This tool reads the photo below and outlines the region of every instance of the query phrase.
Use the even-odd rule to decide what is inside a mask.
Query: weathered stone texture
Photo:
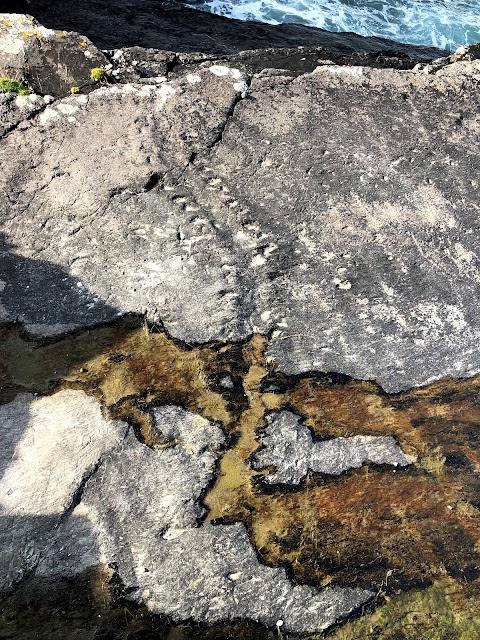
[[[73,84],[85,85],[83,93],[57,99],[40,95],[0,95],[0,312],[6,353],[16,356],[0,373],[8,385],[0,411],[3,451],[0,457],[0,591],[8,592],[29,576],[53,582],[109,565],[125,597],[170,620],[207,624],[240,618],[296,634],[322,631],[382,591],[389,576],[407,586],[443,572],[466,582],[476,582],[474,448],[471,425],[477,421],[475,386],[450,398],[448,385],[431,400],[401,394],[388,403],[384,391],[369,383],[332,382],[327,376],[288,377],[318,370],[375,380],[387,391],[400,391],[445,376],[469,376],[480,371],[478,300],[480,294],[479,239],[479,61],[465,53],[412,70],[407,49],[385,69],[359,66],[359,55],[380,56],[379,43],[337,34],[330,42],[338,64],[330,63],[309,30],[288,28],[275,44],[286,48],[296,32],[313,50],[294,52],[242,53],[241,33],[222,32],[212,46],[192,53],[196,33],[187,32],[182,50],[164,51],[179,38],[178,24],[159,46],[158,20],[191,14],[170,9],[149,24],[150,0],[140,1],[141,17],[128,38],[120,31],[103,40],[114,74],[95,86],[89,81],[90,68],[108,60],[93,43],[76,34],[50,31],[20,15],[15,26],[3,23],[0,64],[24,77],[41,94],[65,95]],[[48,25],[55,24],[54,10],[65,5],[66,26],[82,23],[86,5],[47,1]],[[404,468],[362,469],[328,481],[316,474],[338,475],[368,463]],[[85,392],[101,397],[104,407],[133,426],[103,416],[100,402]],[[120,0],[112,24],[131,9]],[[255,43],[267,37],[259,27],[251,27]],[[421,566],[410,572],[408,559],[417,555]],[[465,474],[448,474],[451,459]],[[286,557],[298,583],[281,567]],[[19,388],[51,396],[17,395]],[[398,560],[407,541],[416,543]],[[328,440],[315,442],[309,429]],[[41,68],[51,86],[36,75]]]
[[[372,592],[357,588],[315,590],[305,586],[294,586],[287,578],[284,570],[270,568],[259,563],[243,524],[225,525],[200,524],[204,511],[198,502],[213,477],[217,458],[216,450],[225,443],[220,429],[200,417],[179,408],[166,406],[155,410],[156,425],[167,438],[175,437],[177,445],[154,452],[131,437],[115,452],[109,455],[96,474],[87,484],[82,501],[98,533],[101,556],[116,565],[121,579],[133,599],[146,604],[151,611],[166,615],[176,621],[187,620],[211,623],[231,619],[251,619],[271,627],[282,619],[286,630],[299,632],[322,630],[371,597]]]
[[[277,469],[274,474],[266,475],[264,479],[268,484],[286,484],[297,485],[310,471],[331,475],[339,475],[346,470],[360,467],[363,463],[386,464],[396,466],[405,466],[411,463],[412,459],[404,454],[392,436],[355,436],[348,438],[336,438],[320,442],[313,442],[311,432],[301,421],[300,416],[286,410],[276,413],[271,413],[266,417],[267,425],[261,436],[263,447],[255,456],[254,469],[260,469],[274,465]]]
[[[20,96],[13,93],[0,93],[0,137],[21,123],[29,118],[34,114],[44,108],[46,103],[44,98],[38,95],[34,94]]]
[[[75,495],[89,474],[93,472],[105,453],[123,440],[127,427],[124,423],[103,419],[98,402],[81,391],[65,390],[48,397],[36,399],[28,395],[20,395],[12,402],[0,407],[0,427],[2,431],[2,452],[0,460],[0,536],[2,551],[0,562],[2,567],[0,589],[7,590],[40,564],[58,561],[58,572],[63,573],[56,543],[57,529],[73,507]],[[81,541],[81,527],[89,527],[88,523],[77,514],[73,537]],[[61,527],[60,531],[73,528],[68,524]],[[76,563],[71,558],[69,567]]]
[[[29,15],[0,13],[0,76],[24,80],[34,91],[45,95],[62,96],[68,93],[72,87],[86,86],[92,84],[90,76],[92,68],[101,67],[108,62],[104,54],[91,43],[89,39],[76,33],[68,33],[63,30],[54,30],[45,28]]]
[[[49,105],[26,129],[12,132],[1,144],[4,190],[9,194],[1,209],[4,230],[23,258],[48,260],[76,278],[68,288],[92,292],[91,306],[103,300],[108,305],[83,315],[78,304],[55,309],[64,319],[41,314],[37,305],[25,311],[19,298],[10,299],[4,318],[18,318],[37,333],[51,333],[109,318],[126,311],[145,313],[184,341],[241,340],[255,330],[272,335],[268,351],[280,370],[295,374],[310,370],[337,371],[377,381],[387,390],[396,391],[446,375],[470,375],[479,370],[477,300],[479,281],[476,221],[478,214],[478,94],[475,77],[477,61],[450,64],[433,74],[324,65],[294,80],[271,74],[255,77],[248,93],[242,71],[205,62],[194,74],[156,86],[117,85]]]
[[[145,312],[154,319],[160,320],[159,308],[169,324],[178,324],[177,309],[182,309],[182,324],[200,329],[196,339],[205,341],[216,337],[218,331],[226,338],[247,335],[250,329],[240,307],[241,299],[249,294],[239,282],[230,243],[210,221],[195,213],[196,207],[173,206],[168,193],[148,192],[157,182],[175,182],[188,165],[190,156],[213,144],[238,94],[234,86],[239,80],[238,74],[219,77],[207,70],[203,74],[203,91],[186,79],[157,87],[122,85],[99,89],[88,96],[71,97],[47,107],[28,131],[16,132],[4,141],[4,158],[15,152],[18,161],[5,162],[1,182],[9,198],[1,203],[3,227],[24,258],[37,259],[62,266],[71,273],[56,296],[74,300],[58,308],[51,299],[48,313],[32,291],[33,302],[27,307],[18,287],[3,303],[5,319],[18,318],[36,333],[55,332],[116,317],[119,311]],[[88,299],[88,289],[94,293],[83,305],[77,300],[79,290]],[[195,232],[195,242],[183,234],[184,225]],[[15,269],[7,281],[19,279]],[[23,215],[11,217],[12,208]],[[47,263],[45,270],[59,271]],[[50,239],[46,245],[42,228]],[[42,158],[37,172],[31,171]],[[99,307],[99,299],[109,303]]]

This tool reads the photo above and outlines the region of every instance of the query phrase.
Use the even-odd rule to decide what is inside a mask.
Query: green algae
[[[15,93],[19,95],[26,95],[32,92],[22,83],[22,82],[8,78],[2,77],[0,79],[0,93]]]
[[[450,578],[442,578],[426,589],[411,592],[391,598],[373,612],[365,615],[360,619],[348,623],[328,636],[330,640],[474,640],[480,636],[480,584],[464,585]]]

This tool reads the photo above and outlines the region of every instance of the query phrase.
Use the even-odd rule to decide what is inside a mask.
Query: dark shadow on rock
[[[0,319],[8,321],[18,321],[35,332],[44,335],[52,335],[76,328],[113,320],[119,315],[116,309],[100,300],[81,283],[60,267],[48,261],[28,259],[11,251],[14,247],[5,238],[4,234],[0,233]]]
[[[378,37],[364,37],[351,33],[334,33],[308,26],[293,24],[271,25],[262,23],[241,21],[192,9],[177,3],[158,0],[108,0],[94,2],[90,0],[54,0],[47,3],[43,0],[37,0],[30,3],[25,11],[32,14],[43,25],[52,29],[75,31],[87,36],[99,49],[114,49],[137,46],[181,53],[201,52],[210,56],[228,55],[248,50],[304,46],[311,47],[322,47],[339,54],[388,52],[392,55],[408,56],[418,61],[427,61],[446,53],[431,47],[420,47],[398,43]]]
[[[0,330],[0,341],[12,340],[13,348],[11,359],[16,362],[0,362],[0,379],[1,385],[0,404],[9,403],[0,409],[4,414],[1,424],[0,480],[15,461],[17,447],[31,421],[30,404],[34,396],[19,393],[27,390],[10,378],[10,369],[21,372],[30,363],[23,352],[19,332],[32,326],[40,332],[40,340],[51,333],[59,333],[73,327],[80,327],[105,322],[118,316],[117,310],[98,299],[79,282],[60,267],[49,262],[29,259],[14,253],[4,234],[0,234]],[[53,544],[51,538],[53,532],[59,526],[60,515],[41,519],[5,514],[9,506],[0,504],[0,513],[4,513],[0,520],[0,568],[3,581],[10,582],[5,576],[9,572],[13,585],[38,564],[38,545],[46,549]],[[84,358],[85,354],[81,353],[71,358],[72,364]],[[105,348],[105,344],[101,341],[92,348],[100,352]],[[28,496],[25,496],[25,508],[28,514]],[[19,561],[19,569],[15,569]]]

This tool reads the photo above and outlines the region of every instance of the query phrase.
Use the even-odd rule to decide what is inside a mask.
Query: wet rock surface
[[[360,589],[340,589],[326,590],[317,595],[312,589],[292,585],[286,578],[284,570],[268,568],[259,564],[243,524],[198,526],[203,511],[198,500],[212,479],[217,457],[213,452],[225,443],[221,431],[200,417],[171,406],[155,410],[155,422],[161,430],[165,424],[168,435],[177,432],[177,444],[169,449],[153,451],[133,440],[106,461],[104,466],[87,485],[81,504],[85,504],[100,534],[100,544],[103,556],[115,561],[119,576],[132,598],[147,606],[150,611],[166,615],[176,621],[189,620],[213,623],[231,618],[250,619],[273,627],[279,619],[284,621],[287,631],[316,631],[326,627],[371,597],[373,593]]]
[[[265,359],[266,340],[258,336],[238,347],[218,343],[194,348],[176,343],[154,328],[133,320],[43,341],[12,327],[2,335],[2,390],[50,393],[38,403],[60,410],[62,398],[75,398],[84,422],[93,420],[86,408],[98,415],[100,404],[90,396],[96,395],[110,415],[132,424],[130,434],[100,456],[98,467],[77,474],[75,499],[64,498],[52,520],[30,514],[27,520],[35,545],[34,563],[22,585],[2,604],[7,612],[24,598],[34,611],[41,593],[51,583],[65,595],[67,578],[88,594],[83,625],[96,607],[106,629],[132,629],[117,622],[123,611],[119,595],[128,594],[131,625],[167,634],[173,620],[226,621],[232,613],[273,627],[279,618],[292,631],[319,629],[372,594],[378,606],[385,595],[396,605],[398,594],[410,591],[427,618],[420,618],[412,627],[428,634],[428,616],[440,615],[429,607],[442,602],[447,611],[473,616],[468,628],[475,630],[475,605],[478,601],[478,560],[474,542],[478,539],[478,377],[459,382],[447,381],[390,397],[370,383],[310,377],[279,380]],[[411,463],[404,466],[366,464],[339,476],[306,475],[292,492],[265,482],[273,468],[255,469],[252,461],[270,446],[265,433],[272,415],[290,415],[295,426],[300,414],[323,444],[341,439],[393,443],[395,461]],[[212,626],[209,637],[223,638],[235,633],[252,638],[267,631],[247,625],[240,630]],[[5,538],[13,549],[23,545],[21,518],[9,518]],[[5,454],[4,484],[11,477],[31,477],[19,471],[12,449]],[[46,428],[27,449],[34,457],[42,439],[51,447],[52,437]],[[218,384],[228,371],[235,385],[232,390]],[[71,605],[65,602],[68,624],[77,624]],[[37,464],[49,480],[52,470],[40,460]],[[22,397],[2,406],[9,415]],[[90,446],[105,447],[100,431]],[[70,446],[69,466],[81,460]],[[438,622],[453,633],[457,629],[442,617]],[[68,438],[83,438],[72,427]],[[70,411],[67,425],[78,424]],[[444,592],[457,594],[453,605]],[[9,627],[19,629],[14,614]],[[197,637],[191,626],[185,637]],[[70,386],[85,391],[59,391]],[[58,422],[53,419],[49,429],[58,429]],[[52,460],[59,457],[52,446]],[[278,391],[263,391],[275,385]]]
[[[0,473],[1,598],[0,635],[10,638],[229,638],[320,637],[327,628],[334,639],[473,638],[480,632],[479,475],[478,231],[478,53],[475,47],[431,63],[437,52],[294,26],[249,25],[150,2],[101,4],[93,22],[91,2],[33,2],[36,18],[1,15],[0,66],[18,72],[36,94],[0,94],[1,219],[0,282]],[[50,96],[31,74],[36,65],[48,79]],[[210,46],[207,25],[220,25]],[[196,32],[184,28],[197,15]],[[74,81],[81,91],[67,96]]]

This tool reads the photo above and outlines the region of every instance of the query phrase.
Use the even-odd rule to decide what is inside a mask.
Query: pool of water
[[[318,27],[332,31],[350,31],[369,36],[379,36],[417,45],[427,45],[450,50],[480,41],[480,0],[191,0],[189,4],[197,8],[214,13],[243,20],[253,20],[275,24],[284,23],[297,23]]]

